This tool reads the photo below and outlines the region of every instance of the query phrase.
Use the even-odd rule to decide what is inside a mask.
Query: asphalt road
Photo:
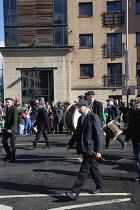
[[[98,209],[103,210],[136,210],[140,209],[140,183],[133,180],[137,175],[137,169],[134,160],[131,142],[122,150],[120,143],[116,140],[111,142],[111,149],[104,149],[104,136],[103,139],[103,153],[102,155],[105,161],[98,161],[100,170],[104,180],[106,191],[103,193],[96,195],[90,194],[91,190],[95,190],[95,185],[90,176],[90,174],[77,201],[72,201],[65,196],[65,192],[70,191],[77,177],[80,165],[77,158],[81,157],[76,154],[75,147],[68,151],[65,148],[71,136],[70,134],[49,134],[49,137],[52,144],[52,149],[44,148],[45,143],[42,137],[35,150],[29,150],[28,146],[32,144],[34,136],[17,137],[17,143],[16,162],[14,163],[3,162],[2,160],[5,156],[5,152],[3,148],[0,157],[0,210],[51,210],[80,209],[89,210],[94,208],[94,210]]]

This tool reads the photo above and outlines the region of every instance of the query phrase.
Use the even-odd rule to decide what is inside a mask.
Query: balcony
[[[104,87],[114,87],[112,88],[117,87],[122,87],[122,74],[118,75],[114,75],[108,76],[106,75],[102,78],[104,78]]]
[[[120,26],[125,24],[125,13],[123,12],[112,12],[108,13],[104,13],[103,15],[104,21],[103,19],[104,26],[109,27],[120,25]]]
[[[109,44],[105,44],[104,47],[104,57],[111,58],[121,57],[124,56],[124,44],[111,44],[113,45]]]

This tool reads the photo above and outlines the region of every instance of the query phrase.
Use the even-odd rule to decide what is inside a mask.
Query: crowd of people
[[[95,194],[103,192],[105,190],[102,177],[98,168],[96,160],[97,158],[101,158],[102,148],[102,135],[105,135],[105,148],[110,149],[110,139],[112,138],[108,132],[102,132],[106,126],[110,124],[112,120],[119,129],[121,126],[121,117],[124,124],[123,129],[125,136],[125,140],[120,134],[115,137],[120,143],[123,150],[131,138],[136,163],[138,168],[139,175],[138,179],[140,182],[140,135],[139,131],[140,119],[140,98],[136,98],[135,100],[131,99],[129,105],[126,106],[126,103],[121,103],[113,98],[106,99],[107,106],[104,109],[101,102],[96,100],[94,91],[89,91],[82,95],[77,96],[79,102],[75,101],[73,104],[74,107],[77,107],[78,111],[81,115],[78,119],[77,126],[67,146],[67,150],[71,149],[76,142],[77,153],[83,155],[81,166],[78,177],[71,191],[65,194],[72,199],[77,199],[87,176],[89,170],[97,188],[92,192]],[[15,161],[15,156],[16,148],[15,144],[17,129],[18,127],[18,135],[22,136],[34,133],[36,136],[31,149],[35,149],[42,133],[45,140],[47,148],[51,148],[51,144],[49,140],[48,133],[52,134],[57,133],[62,134],[64,129],[64,114],[70,103],[69,101],[58,101],[57,105],[54,101],[50,103],[44,101],[44,97],[39,100],[30,101],[30,103],[21,105],[18,99],[6,98],[5,101],[5,105],[0,107],[0,118],[4,123],[0,126],[4,128],[3,132],[2,143],[6,153],[5,161],[11,162]],[[10,139],[11,148],[9,147],[8,142],[9,137]],[[67,133],[71,132],[67,129]]]

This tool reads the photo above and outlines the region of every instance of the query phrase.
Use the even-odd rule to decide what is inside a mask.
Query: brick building
[[[122,95],[122,91],[126,85],[125,74],[125,59],[124,52],[126,48],[126,1],[107,0],[4,0],[4,20],[5,42],[5,47],[1,49],[4,59],[4,97],[10,96],[14,98],[18,97],[23,102],[27,102],[34,98],[44,97],[46,101],[68,100],[71,102],[77,100],[77,96],[83,94],[89,90],[94,90],[96,94],[96,99],[106,104],[107,97],[113,97],[122,101],[126,101],[126,95]],[[140,0],[129,0],[129,39],[130,61],[130,78],[129,85],[134,87],[133,95],[128,97],[134,98],[140,95],[140,11]]]

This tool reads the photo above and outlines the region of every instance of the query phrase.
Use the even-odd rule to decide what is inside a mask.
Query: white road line
[[[0,210],[12,210],[13,208],[8,206],[2,205],[0,205]]]
[[[50,209],[47,210],[63,210],[74,209],[88,207],[102,205],[118,203],[131,201],[131,199],[130,198],[126,198],[124,199],[116,199],[103,201],[97,202],[95,202],[83,204],[74,205],[62,207]]]
[[[23,161],[39,161],[52,160],[77,160],[80,158],[67,158],[63,157],[65,158],[61,157],[63,158],[55,157],[47,158],[43,157],[45,158],[26,158],[28,159],[22,158],[16,158],[17,162],[18,160]]]
[[[65,196],[65,194],[30,194],[28,195],[10,195],[0,196],[0,199],[4,199],[7,198],[5,199],[12,198],[18,198],[33,197],[56,197]],[[80,196],[131,196],[131,193],[108,193],[94,194],[84,193],[80,193]]]

